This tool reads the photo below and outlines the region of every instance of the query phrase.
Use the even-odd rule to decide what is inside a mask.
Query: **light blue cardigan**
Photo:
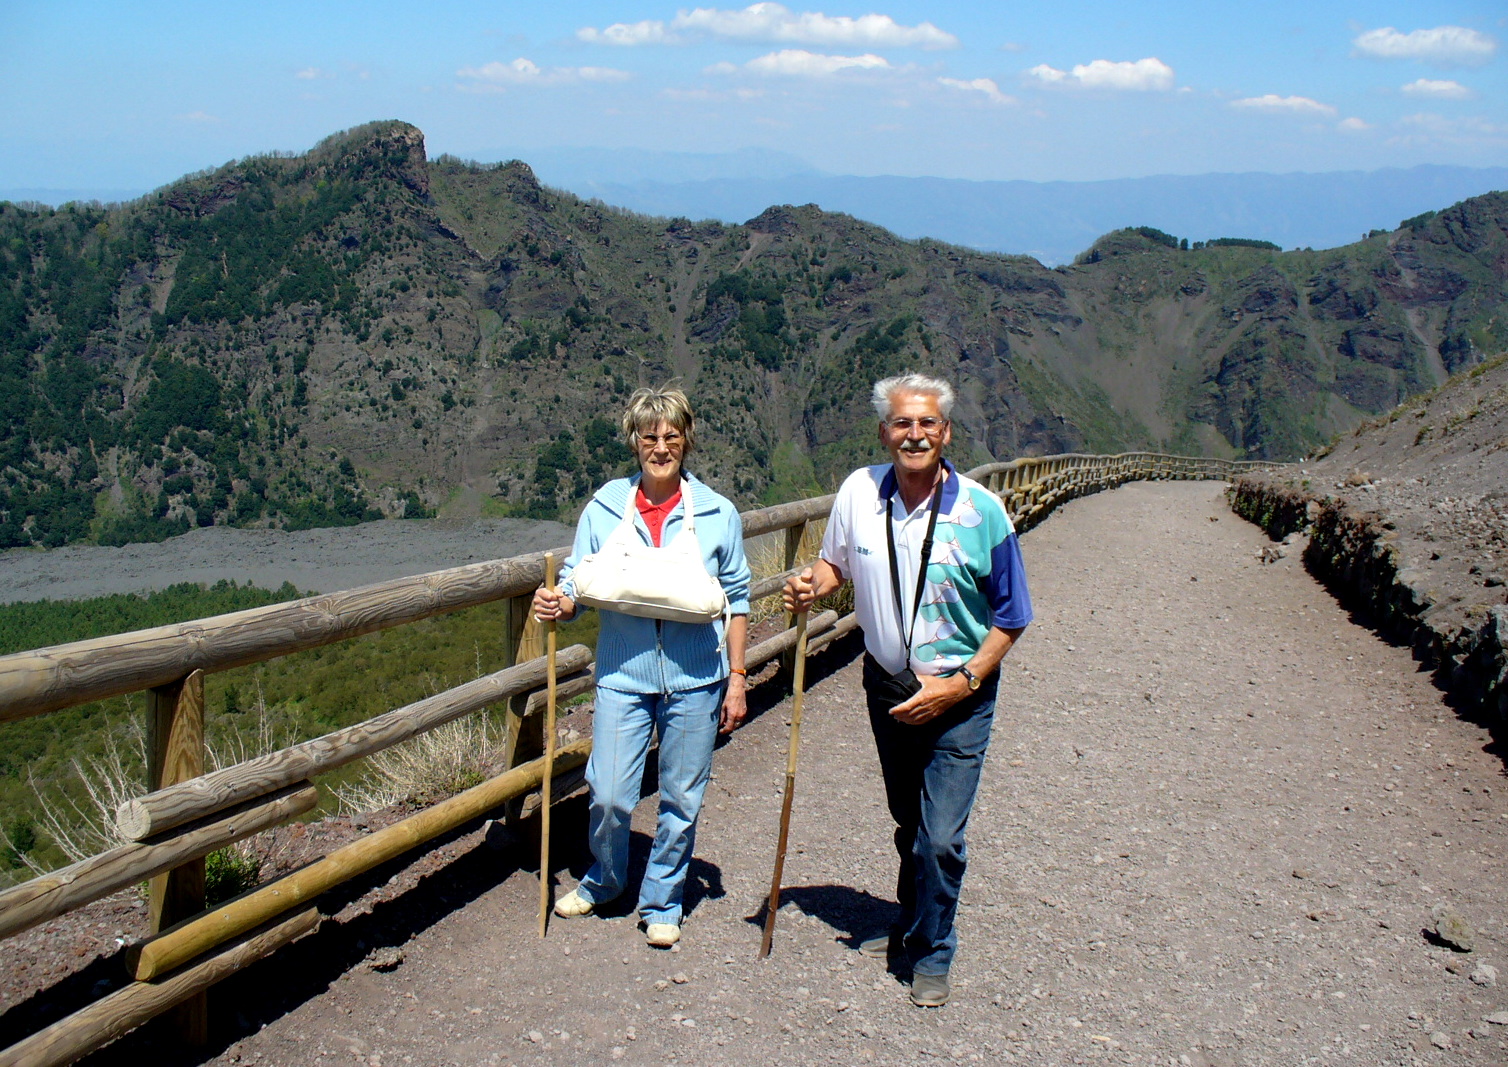
[[[705,623],[684,623],[643,618],[614,611],[603,611],[596,653],[597,684],[623,693],[677,693],[723,681],[730,672],[722,644],[722,620]],[[707,571],[718,578],[729,600],[731,615],[748,614],[751,571],[744,555],[742,521],[734,505],[688,473],[695,507],[695,532]],[[588,502],[579,520],[572,551],[561,571],[560,589],[574,599],[573,571],[583,557],[597,550],[620,524],[637,491],[641,475],[607,482]],[[684,498],[666,518],[660,544],[667,545],[684,525]],[[653,543],[642,516],[634,510],[634,526],[647,546]]]

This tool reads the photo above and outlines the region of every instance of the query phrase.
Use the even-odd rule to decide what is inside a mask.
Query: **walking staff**
[[[803,705],[805,667],[807,651],[807,631],[809,610],[803,609],[796,615],[797,643],[793,679],[793,706],[785,784],[776,856],[759,957],[766,958],[770,952],[778,908],[794,793]]]
[[[545,762],[542,780],[540,844],[540,891],[539,936],[545,938],[551,904],[551,885],[549,861],[553,767],[556,747],[557,673],[557,622],[552,619],[546,623],[547,661],[547,696],[545,734]],[[553,592],[556,586],[557,568],[554,552],[546,552],[544,561],[546,576],[544,585]]]

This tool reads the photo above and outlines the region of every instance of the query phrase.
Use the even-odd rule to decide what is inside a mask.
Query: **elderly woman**
[[[665,949],[679,941],[683,893],[716,736],[737,729],[745,715],[745,659],[750,571],[744,554],[741,519],[731,503],[684,470],[683,461],[694,445],[694,419],[685,394],[677,389],[640,389],[632,395],[621,421],[627,444],[639,460],[639,474],[605,484],[585,506],[557,592],[542,588],[535,593],[532,610],[541,621],[570,620],[578,610],[573,574],[584,558],[599,551],[613,535],[635,537],[643,545],[668,548],[689,522],[703,567],[720,584],[728,602],[722,620],[682,623],[603,609],[596,655],[597,684],[592,752],[586,773],[590,790],[590,847],[595,861],[577,888],[556,902],[556,915],[581,916],[621,895],[626,884],[631,814],[638,802],[652,730],[658,732],[660,798],[657,830],[637,903],[649,945]]]

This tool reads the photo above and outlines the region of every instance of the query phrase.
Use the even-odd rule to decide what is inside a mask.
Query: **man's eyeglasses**
[[[948,423],[945,418],[927,416],[916,419],[898,417],[885,420],[885,425],[889,430],[899,433],[909,433],[913,427],[919,427],[924,434],[931,435],[939,432]]]
[[[667,448],[674,448],[683,444],[684,438],[680,433],[671,432],[663,435],[648,433],[636,433],[636,440],[642,445],[647,445],[653,448],[663,444]]]

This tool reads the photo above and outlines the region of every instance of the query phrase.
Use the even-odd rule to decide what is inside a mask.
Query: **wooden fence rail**
[[[140,840],[236,804],[353,762],[475,711],[544,684],[545,664],[537,659],[481,677],[428,698],[332,733],[155,791],[122,805],[117,814],[117,826],[128,839]],[[565,674],[585,669],[592,659],[591,650],[576,644],[559,653],[559,667]]]
[[[65,1064],[173,1006],[319,925],[317,911],[309,907],[290,921],[278,917],[339,883],[506,803],[516,815],[523,796],[540,787],[539,727],[544,664],[527,603],[544,576],[543,552],[463,566],[231,614],[0,657],[0,721],[10,721],[131,692],[150,690],[155,726],[149,760],[162,787],[122,806],[116,818],[123,835],[135,841],[0,893],[0,937],[8,936],[145,878],[189,870],[210,851],[311,810],[317,794],[309,779],[493,704],[508,707],[507,768],[503,774],[208,911],[191,893],[173,905],[161,878],[154,882],[152,914],[163,919],[129,954],[134,983],[1,1052],[0,1063]],[[508,601],[505,641],[512,666],[350,727],[207,774],[202,771],[202,674],[252,664],[498,600]],[[1068,499],[1140,479],[1223,478],[1266,464],[1140,453],[1109,456],[1069,454],[990,463],[967,472],[1000,496],[1018,529],[1029,529]],[[808,524],[825,519],[834,498],[829,495],[742,513],[744,538],[784,532],[782,571],[752,583],[753,598],[773,596],[802,564],[799,553]],[[590,690],[592,654],[582,645],[560,652],[561,699]],[[586,739],[560,748],[556,757],[557,797],[578,783],[592,743]],[[856,618],[826,611],[809,620],[809,649],[815,651],[856,628]],[[747,650],[750,671],[792,652],[795,634],[788,617],[786,630]]]

